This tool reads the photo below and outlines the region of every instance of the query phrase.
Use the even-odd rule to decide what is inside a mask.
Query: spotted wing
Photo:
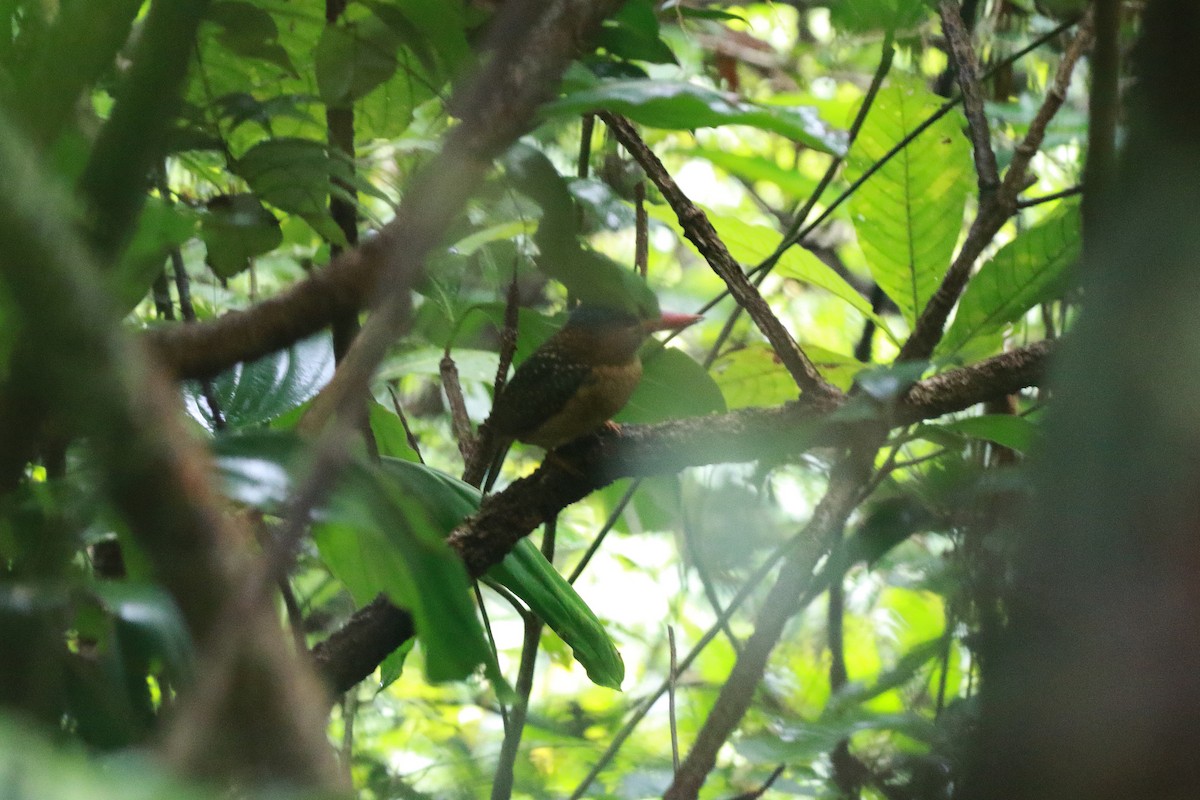
[[[489,422],[497,434],[524,440],[536,431],[539,426],[562,410],[571,398],[577,394],[591,375],[590,367],[574,359],[568,358],[561,350],[544,348],[535,353],[518,368],[495,402]]]

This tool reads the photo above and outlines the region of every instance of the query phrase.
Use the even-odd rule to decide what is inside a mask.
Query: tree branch
[[[944,32],[954,59],[958,81],[973,146],[980,198],[988,198],[1000,185],[999,172],[994,151],[991,144],[990,132],[978,79],[979,69],[978,60],[970,39],[970,34],[961,16],[958,4],[952,0],[940,0],[939,10]]]
[[[228,514],[211,483],[207,453],[181,426],[176,393],[139,347],[124,337],[98,266],[63,211],[73,205],[53,190],[57,183],[42,172],[37,157],[0,113],[0,253],[0,266],[24,324],[22,347],[42,368],[28,373],[31,386],[22,387],[76,434],[89,436],[108,493],[164,586],[179,606],[191,634],[203,652],[213,647],[220,611],[227,598],[236,593],[248,569],[252,536]],[[234,775],[252,781],[271,779],[330,788],[340,787],[340,774],[325,740],[321,691],[309,670],[289,652],[273,608],[264,603],[249,609],[240,622],[247,631],[236,653],[237,670],[229,680],[220,705],[209,709],[217,724],[194,734],[188,760],[172,760],[176,767],[216,777]]]
[[[724,280],[738,304],[743,307],[758,326],[797,384],[804,391],[824,398],[841,396],[841,392],[826,381],[793,339],[725,246],[704,213],[683,193],[657,157],[649,148],[626,119],[610,112],[602,112],[600,116],[621,143],[639,163],[662,193],[675,212],[686,237],[694,244],[713,270]]]
[[[1046,97],[1022,142],[1017,146],[1009,168],[998,190],[980,198],[980,209],[968,232],[967,237],[937,290],[919,317],[909,338],[901,348],[897,361],[910,361],[928,358],[941,338],[946,320],[965,287],[975,261],[1016,210],[1019,195],[1024,190],[1030,162],[1042,143],[1047,126],[1063,104],[1074,68],[1090,41],[1090,14],[1084,18],[1077,35],[1064,53]]]
[[[744,715],[763,676],[768,659],[788,620],[802,607],[801,598],[810,599],[816,595],[810,590],[817,564],[841,535],[846,520],[860,499],[860,489],[870,473],[869,468],[875,448],[865,443],[839,462],[831,475],[828,488],[801,537],[804,546],[795,548],[788,556],[755,621],[754,630],[737,659],[687,757],[664,796],[664,800],[682,800],[696,797],[700,788],[715,765],[717,754]]]
[[[449,540],[476,578],[507,555],[516,542],[567,506],[619,478],[673,473],[691,466],[752,461],[763,458],[796,455],[814,446],[845,444],[862,426],[877,424],[866,406],[858,413],[844,403],[829,401],[819,404],[804,400],[769,409],[755,408],[652,425],[625,425],[619,433],[604,433],[559,450],[536,471],[486,499],[479,512],[452,533]],[[989,398],[1009,394],[1041,383],[1052,349],[1048,343],[1039,343],[916,383],[890,412],[892,425],[906,425],[970,407]],[[380,659],[411,635],[411,619],[405,629],[400,612],[381,598],[358,611],[344,628],[313,648],[320,670],[339,692],[370,674]]]

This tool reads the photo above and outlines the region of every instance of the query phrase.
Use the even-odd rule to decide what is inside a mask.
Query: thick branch
[[[27,391],[75,435],[89,436],[108,492],[159,579],[178,604],[192,635],[204,651],[213,646],[221,607],[238,589],[250,558],[251,537],[226,511],[210,481],[206,452],[182,427],[175,392],[138,346],[124,336],[97,265],[63,212],[73,204],[50,189],[56,184],[40,171],[36,156],[0,114],[0,253],[0,267],[25,326],[21,343],[27,356],[40,362],[41,369],[29,371]],[[221,703],[209,709],[216,724],[192,737],[192,758],[175,766],[215,776],[281,780],[330,788],[340,785],[339,773],[324,738],[322,697],[313,676],[289,651],[272,607],[264,604],[250,609],[240,622],[247,633],[236,652],[237,666]]]
[[[449,133],[441,155],[414,180],[395,219],[362,245],[339,256],[328,267],[280,295],[247,310],[226,315],[214,321],[188,326],[166,326],[146,332],[151,345],[178,378],[210,377],[236,363],[262,357],[326,327],[333,321],[366,306],[385,272],[411,286],[420,278],[419,257],[440,239],[446,217],[452,217],[497,156],[530,127],[537,107],[554,93],[561,74],[591,30],[620,4],[617,0],[592,3],[581,0],[561,0],[544,9],[540,2],[509,3],[492,33],[493,56],[487,70],[455,96],[453,107],[463,121]],[[388,291],[396,291],[396,280],[388,279]]]
[[[488,497],[480,511],[451,535],[450,541],[476,577],[504,558],[518,540],[564,508],[618,478],[673,473],[690,466],[751,461],[762,458],[796,455],[813,446],[845,443],[863,425],[876,424],[868,406],[859,415],[837,402],[814,403],[801,401],[770,409],[752,409],[656,424],[623,426],[620,433],[597,436],[560,450],[534,473],[509,485],[504,491]],[[1041,382],[1052,348],[1044,342],[916,383],[890,413],[894,425],[906,425],[970,407],[987,399],[1013,393]],[[411,635],[411,627],[403,629],[395,610],[384,612],[378,600],[356,613],[343,629],[313,650],[321,670],[339,692],[367,676],[384,656]],[[396,639],[396,630],[406,630],[404,636]]]

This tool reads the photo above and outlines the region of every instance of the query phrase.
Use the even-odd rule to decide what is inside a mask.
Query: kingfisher
[[[491,488],[509,445],[516,440],[551,450],[600,429],[625,406],[643,375],[639,349],[651,333],[663,330],[681,330],[702,318],[695,314],[665,313],[646,319],[630,311],[584,304],[571,311],[566,324],[520,365],[496,398],[486,423],[496,448],[484,490]]]

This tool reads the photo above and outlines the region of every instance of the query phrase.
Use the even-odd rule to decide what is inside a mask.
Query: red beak
[[[704,318],[699,315],[664,312],[659,318],[647,320],[643,323],[644,329],[648,332],[664,330],[680,330]]]

